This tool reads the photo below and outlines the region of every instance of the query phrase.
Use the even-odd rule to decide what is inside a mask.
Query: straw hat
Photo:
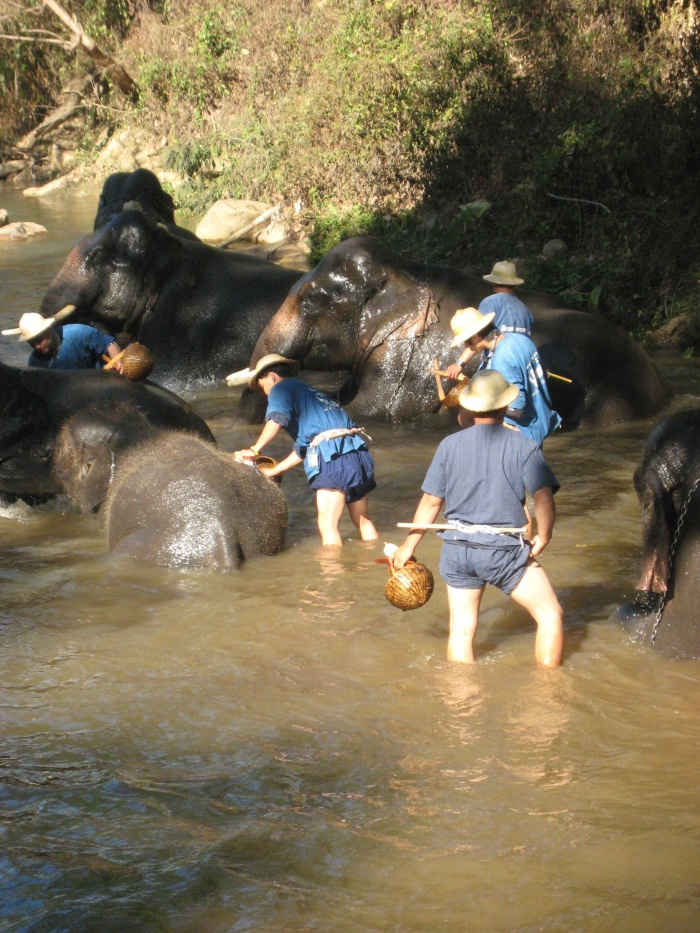
[[[246,368],[228,375],[225,379],[227,385],[234,387],[247,384],[249,388],[254,389],[257,383],[259,375],[266,369],[277,364],[288,364],[296,367],[298,365],[296,360],[289,359],[276,353],[269,353],[260,358],[254,368]]]
[[[41,314],[34,312],[27,312],[22,315],[19,321],[19,326],[15,328],[7,329],[2,330],[2,335],[8,336],[13,335],[18,335],[19,341],[31,341],[39,337],[51,328],[55,322],[55,318],[44,318]]]
[[[508,382],[498,370],[486,370],[477,373],[471,380],[468,386],[460,392],[459,401],[460,406],[467,411],[476,412],[494,411],[505,408],[516,399],[519,393],[518,387]]]
[[[490,324],[495,316],[495,312],[491,312],[487,314],[481,314],[476,308],[470,307],[455,310],[450,322],[450,326],[455,336],[451,341],[450,346],[454,347],[466,341]]]
[[[35,312],[30,312],[24,313],[21,317],[17,328],[5,329],[1,331],[2,335],[7,336],[18,335],[18,341],[30,341],[35,339],[49,329],[56,323],[71,315],[76,309],[75,305],[69,304],[56,313],[55,317],[45,318],[40,314]]]
[[[515,263],[511,261],[499,261],[494,264],[490,273],[481,277],[486,281],[496,285],[513,286],[519,285],[524,283],[523,279],[517,276]]]

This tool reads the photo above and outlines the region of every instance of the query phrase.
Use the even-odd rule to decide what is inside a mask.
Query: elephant
[[[109,551],[142,561],[171,568],[229,571],[239,568],[241,562],[257,555],[272,555],[283,547],[287,523],[287,503],[279,486],[251,465],[237,462],[200,438],[183,433],[163,432],[131,450],[124,458],[111,485],[103,509],[105,530]]]
[[[275,352],[297,360],[310,359],[320,368],[349,370],[351,375],[339,397],[355,417],[375,417],[398,421],[417,418],[438,408],[439,401],[432,366],[434,359],[455,359],[456,353],[450,350],[450,319],[457,307],[476,306],[491,290],[480,277],[449,268],[420,266],[395,257],[376,239],[364,236],[341,241],[312,270],[300,277],[258,338],[249,362],[251,369],[264,354]],[[532,337],[550,374],[549,385],[553,406],[562,416],[565,428],[607,425],[619,420],[651,416],[663,406],[670,394],[647,355],[626,333],[600,316],[559,307],[554,299],[546,295],[522,294],[536,319]]]
[[[264,260],[208,246],[197,240],[186,240],[167,231],[139,211],[127,209],[75,244],[44,296],[40,311],[49,318],[67,305],[77,306],[70,319],[94,325],[112,334],[123,334],[149,347],[154,359],[153,379],[177,385],[209,380],[247,362],[259,335],[300,274]]]
[[[63,491],[78,510],[83,513],[97,512],[102,505],[124,455],[135,446],[153,438],[163,431],[151,423],[143,413],[123,403],[106,408],[92,405],[81,409],[64,422],[58,432],[53,455],[53,469]]]
[[[700,617],[698,611],[700,600],[700,407],[674,413],[656,424],[649,434],[641,462],[634,475],[634,484],[642,509],[642,531],[643,547],[642,570],[634,598],[617,609],[616,618],[635,639],[674,657],[700,658]]]
[[[140,168],[130,172],[116,172],[108,176],[103,185],[99,198],[94,224],[95,230],[107,223],[115,216],[126,209],[138,209],[155,223],[164,225],[171,233],[190,239],[198,240],[195,234],[185,228],[179,227],[175,222],[175,205],[171,196],[163,189],[157,176],[151,170]]]
[[[64,485],[55,461],[57,439],[65,422],[72,418],[83,417],[75,436],[76,444],[90,441],[91,432],[116,432],[114,420],[117,415],[128,425],[132,423],[170,431],[186,431],[212,442],[213,437],[206,423],[182,400],[168,390],[147,382],[131,382],[115,374],[89,370],[57,370],[14,367],[0,363],[0,498],[9,501],[19,498],[32,502],[52,497],[64,491]],[[125,426],[120,435],[123,441],[129,430]]]

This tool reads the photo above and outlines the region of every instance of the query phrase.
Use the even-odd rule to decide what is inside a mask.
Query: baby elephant
[[[109,550],[165,567],[227,571],[238,567],[242,561],[259,554],[274,554],[282,548],[287,524],[287,504],[281,489],[254,467],[237,462],[200,438],[180,432],[165,432],[129,451],[122,459],[112,482],[103,509]]]

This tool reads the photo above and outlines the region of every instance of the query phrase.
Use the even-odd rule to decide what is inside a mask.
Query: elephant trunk
[[[289,294],[260,335],[254,347],[249,365],[253,368],[261,357],[269,353],[278,353],[289,358],[301,361],[309,352],[311,348],[310,329],[304,318],[300,305],[300,299],[303,293],[303,289]]]

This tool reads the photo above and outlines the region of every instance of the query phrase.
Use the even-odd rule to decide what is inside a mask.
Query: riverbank
[[[500,258],[517,258],[530,287],[557,294],[566,306],[599,311],[642,339],[659,330],[681,351],[698,353],[700,218],[696,193],[700,144],[700,44],[692,10],[681,5],[612,1],[602,12],[575,1],[561,18],[511,4],[378,3],[329,0],[292,5],[239,3],[230,8],[204,0],[196,5],[174,2],[162,7],[121,4],[116,12],[77,2],[76,11],[135,80],[140,92],[132,102],[96,73],[76,115],[36,143],[25,186],[57,176],[100,176],[141,165],[152,168],[171,190],[185,217],[201,216],[218,198],[242,198],[280,205],[295,235],[307,239],[312,263],[341,239],[359,233],[375,233],[398,251],[420,261],[487,270]],[[11,96],[0,132],[0,160],[16,157],[7,128],[19,102]],[[85,70],[86,61],[73,51],[61,64],[74,77]],[[544,244],[557,240],[567,247],[555,257],[543,255]],[[24,85],[15,72],[19,97]]]

